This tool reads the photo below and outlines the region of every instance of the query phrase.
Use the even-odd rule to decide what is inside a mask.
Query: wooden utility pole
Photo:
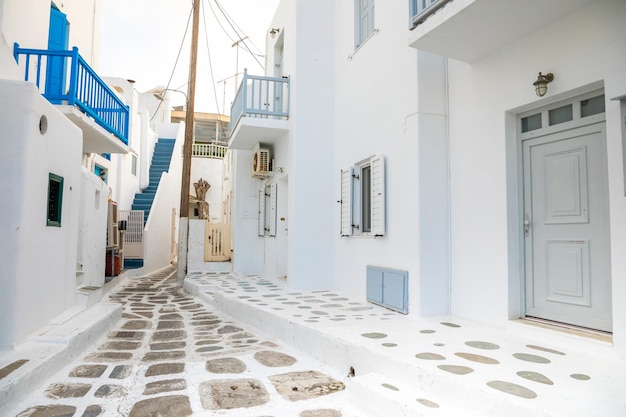
[[[190,183],[192,148],[194,129],[194,113],[197,60],[200,7],[201,0],[193,0],[193,19],[191,49],[189,70],[184,142],[183,149],[183,158],[180,207],[179,228],[178,271],[178,282],[182,284],[187,272],[188,243],[189,225],[189,199]]]

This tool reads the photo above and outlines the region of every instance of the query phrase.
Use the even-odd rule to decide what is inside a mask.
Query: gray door
[[[611,332],[611,294],[608,189],[605,132],[603,122],[523,141],[524,175],[524,208],[526,315]]]

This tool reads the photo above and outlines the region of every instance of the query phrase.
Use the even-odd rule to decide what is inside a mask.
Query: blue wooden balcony
[[[112,153],[127,153],[130,110],[85,61],[75,47],[71,50],[44,50],[20,48],[17,42],[14,47],[14,58],[24,73],[25,81],[35,83],[45,97],[53,104],[60,106],[62,111],[84,131],[83,152]]]
[[[284,137],[289,129],[290,77],[272,77],[248,75],[245,69],[242,82],[231,108],[231,132],[229,147],[235,149],[252,149],[257,142],[262,142],[268,144],[274,143]]]

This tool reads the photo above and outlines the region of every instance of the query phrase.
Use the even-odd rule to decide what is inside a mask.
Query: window
[[[375,0],[355,0],[355,49],[360,47],[374,32],[374,18]]]
[[[63,177],[50,173],[49,174],[48,195],[47,218],[47,226],[61,227],[62,204],[63,190]]]
[[[132,154],[131,157],[131,173],[133,176],[137,176],[137,156],[134,154]]]
[[[581,117],[586,117],[605,112],[605,98],[604,94],[599,96],[588,99],[580,101],[581,109]]]
[[[108,183],[108,179],[107,170],[99,165],[96,164],[94,167],[94,174],[98,176],[106,183]]]
[[[385,178],[384,159],[380,154],[366,159],[341,172],[341,236],[357,235],[372,236],[382,236],[385,232]]]
[[[566,129],[581,123],[585,123],[585,118],[595,116],[595,119],[602,118],[605,111],[605,96],[601,90],[594,90],[573,98],[550,104],[537,109],[531,110],[520,115],[518,128],[525,137],[535,137],[542,132],[533,132],[545,129],[555,127],[552,131],[559,129]]]
[[[539,129],[542,127],[542,117],[541,112],[533,115],[525,117],[521,119],[521,124],[522,128],[521,129],[522,133],[523,133]]]
[[[258,228],[258,236],[261,237],[268,235],[271,237],[276,237],[276,220],[277,212],[276,214],[277,202],[277,184],[274,183],[259,190],[259,205]]]
[[[564,106],[554,109],[549,110],[548,115],[549,113],[549,123],[551,126],[554,125],[567,122],[573,120],[573,108],[571,104]]]

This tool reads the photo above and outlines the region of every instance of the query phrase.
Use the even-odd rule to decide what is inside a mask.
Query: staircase
[[[175,139],[167,139],[159,138],[155,146],[149,173],[149,186],[140,193],[136,193],[132,206],[132,210],[144,210],[144,226],[146,224],[160,180],[162,173],[168,170],[175,142]]]

